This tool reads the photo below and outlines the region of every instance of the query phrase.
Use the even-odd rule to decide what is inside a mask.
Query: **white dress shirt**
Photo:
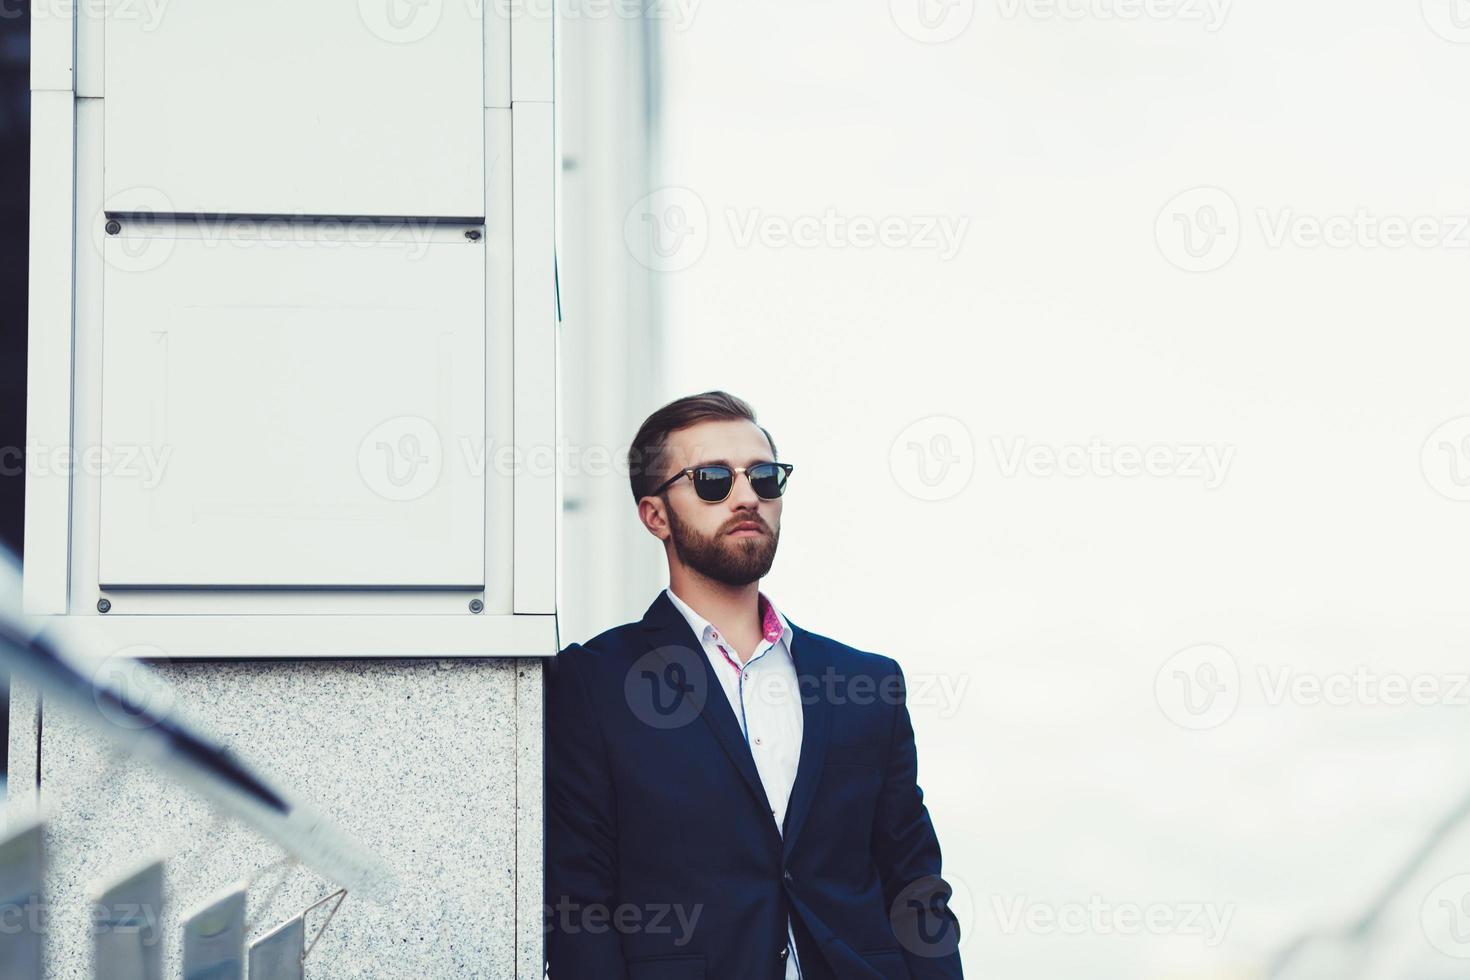
[[[666,587],[666,593],[698,637],[734,713],[750,749],[777,828],[781,832],[798,766],[804,723],[798,678],[790,651],[793,633],[788,623],[764,594],[758,593],[764,635],[749,659],[742,666],[738,654],[717,629]],[[788,944],[790,951],[786,964],[785,980],[798,980],[801,976],[794,935],[788,917]]]

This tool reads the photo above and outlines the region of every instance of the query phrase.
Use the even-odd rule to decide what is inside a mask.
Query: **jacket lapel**
[[[687,649],[693,652],[703,671],[703,687],[694,695],[701,698],[700,714],[760,805],[761,812],[769,816],[771,809],[752,756],[729,702],[700,643],[684,617],[662,590],[644,615],[642,626],[652,649],[667,661],[663,651],[667,648]],[[774,822],[767,820],[765,824],[775,834]]]
[[[797,771],[788,806],[783,833],[783,854],[790,854],[809,813],[824,763],[830,731],[831,707],[825,684],[832,663],[823,639],[800,628],[787,617],[787,622],[792,629],[791,652],[796,668],[800,695],[803,707],[803,733]]]

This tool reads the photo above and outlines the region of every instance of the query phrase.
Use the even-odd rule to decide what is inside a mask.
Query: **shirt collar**
[[[758,592],[758,602],[763,622],[763,639],[773,642],[781,641],[789,652],[793,633],[791,627],[784,617],[764,593]],[[716,630],[713,625],[666,587],[664,591],[689,624],[703,643],[707,633]]]

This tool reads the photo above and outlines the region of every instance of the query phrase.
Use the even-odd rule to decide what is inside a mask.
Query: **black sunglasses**
[[[792,464],[772,462],[762,462],[746,467],[732,467],[722,464],[708,464],[681,470],[654,491],[654,495],[660,494],[679,480],[688,477],[693,481],[697,496],[703,501],[715,503],[725,500],[732,491],[737,473],[745,473],[757,495],[764,499],[776,499],[783,495],[789,475],[794,468]]]

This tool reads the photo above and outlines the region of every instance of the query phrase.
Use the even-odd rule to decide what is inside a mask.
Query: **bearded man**
[[[774,442],[746,402],[720,390],[679,399],[653,413],[641,427],[628,453],[631,488],[641,522],[665,547],[670,581],[638,622],[621,625],[562,651],[547,672],[546,819],[547,956],[551,980],[949,980],[961,977],[958,924],[949,908],[937,837],[916,780],[917,760],[902,671],[891,657],[864,652],[796,625],[758,588],[778,553],[784,495],[794,466],[778,460]]]

